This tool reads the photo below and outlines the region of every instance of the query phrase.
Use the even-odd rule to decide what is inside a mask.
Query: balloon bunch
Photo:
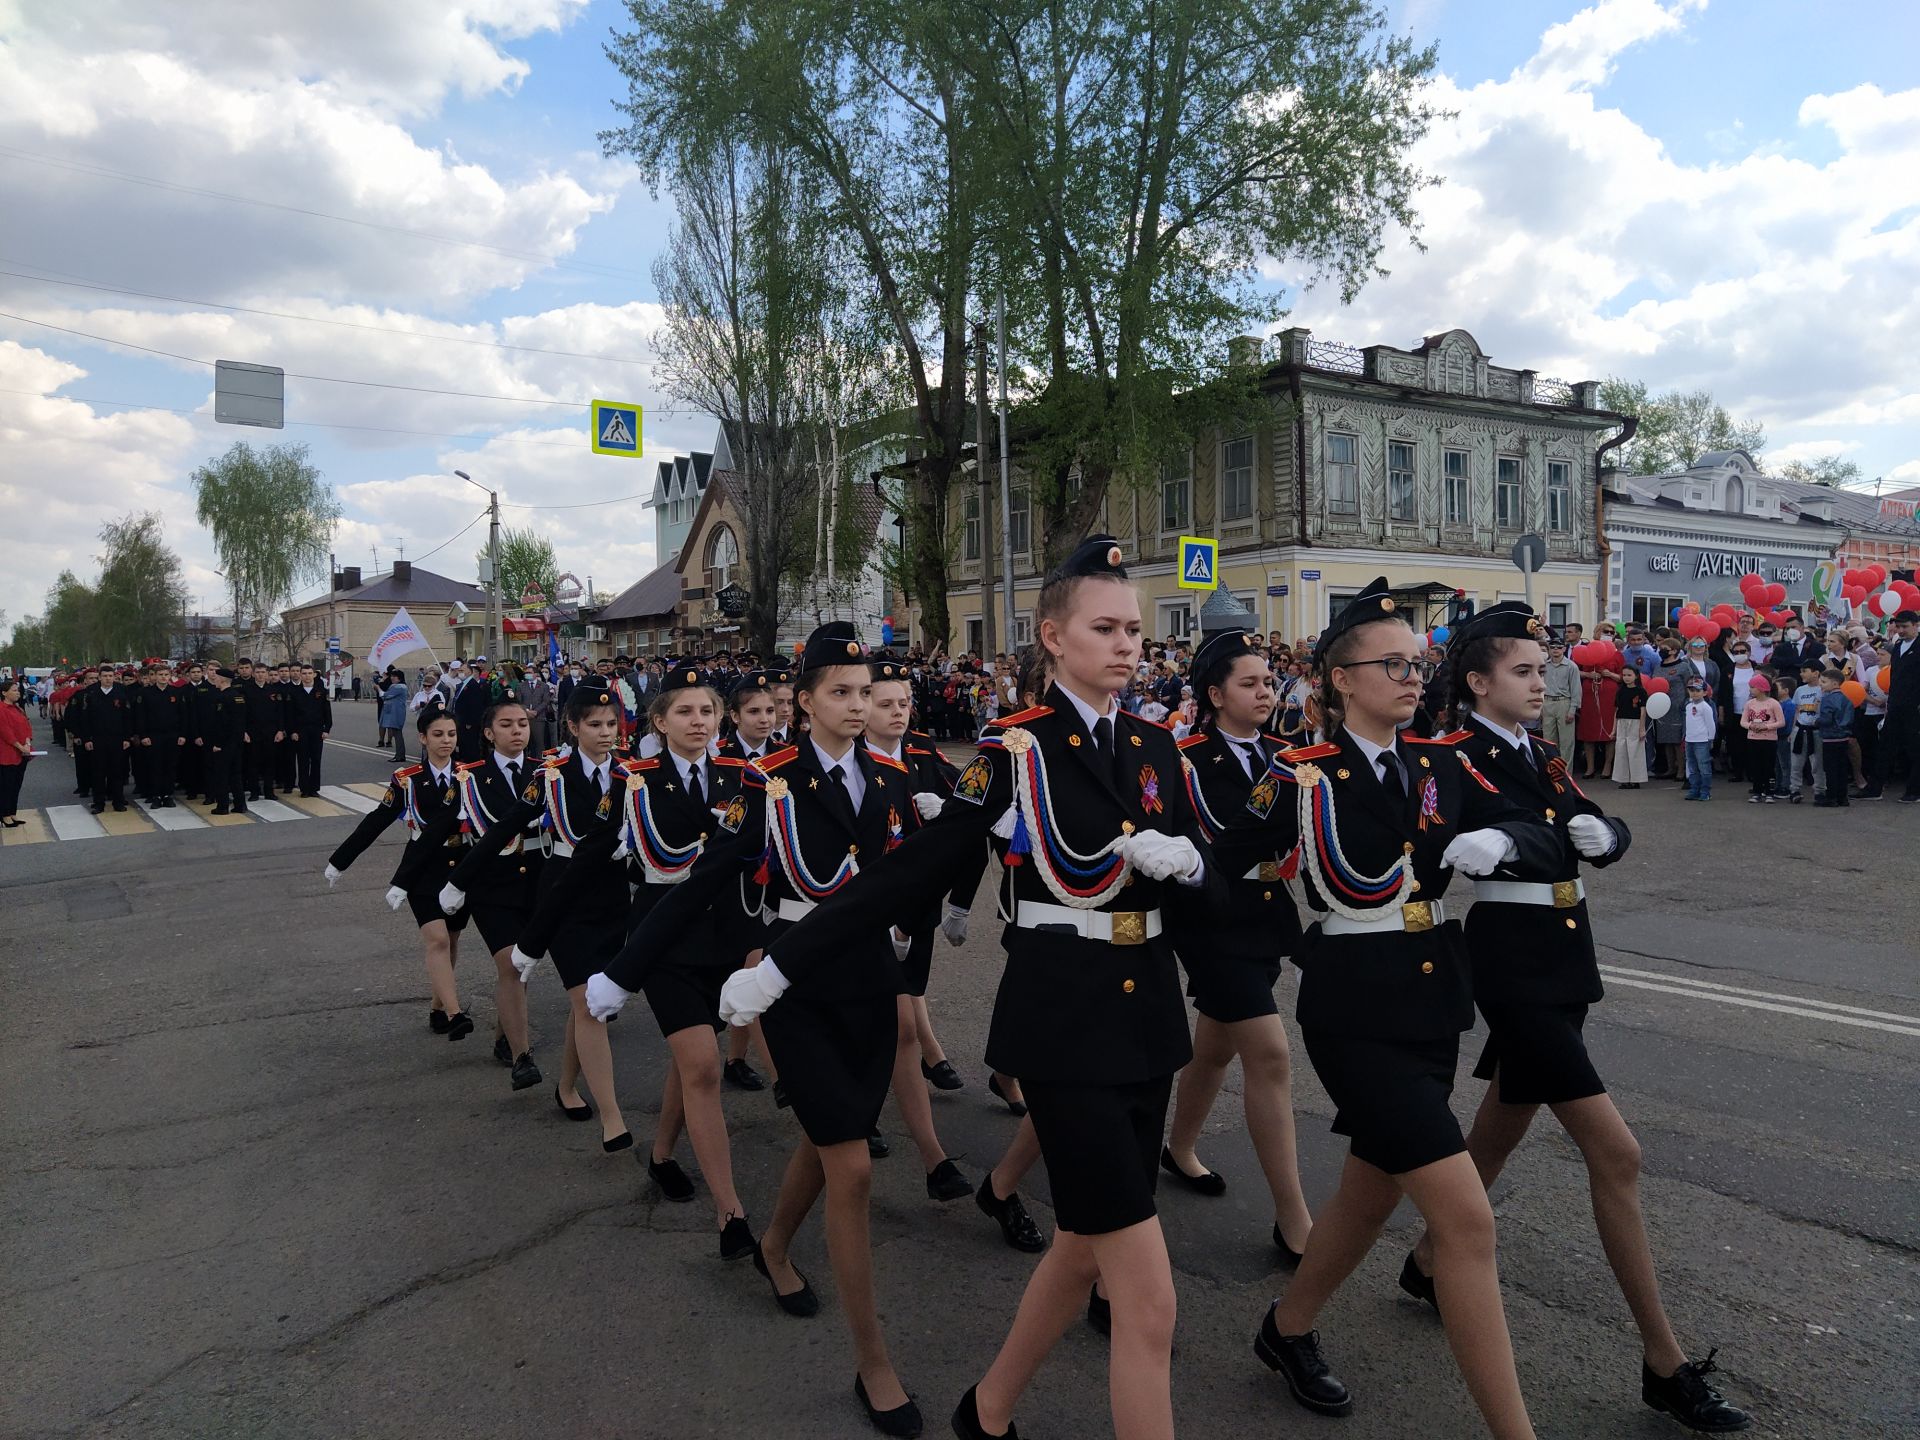
[[[1890,618],[1903,609],[1920,609],[1920,587],[1905,579],[1890,579],[1885,567],[1878,563],[1842,572],[1840,595],[1853,610],[1866,610],[1883,618]]]
[[[1651,718],[1657,720],[1663,718],[1671,710],[1672,698],[1670,682],[1666,677],[1655,675],[1642,678],[1642,687],[1647,693],[1644,712]]]
[[[1574,646],[1569,656],[1581,670],[1620,670],[1626,664],[1624,653],[1610,641],[1596,640]]]
[[[1742,595],[1748,607],[1761,619],[1776,626],[1784,625],[1792,617],[1792,612],[1786,608],[1787,592],[1784,584],[1767,582],[1759,572],[1750,572],[1742,576],[1739,583]]]
[[[1723,628],[1733,628],[1733,622],[1729,621],[1723,624],[1721,620],[1701,614],[1696,610],[1683,612],[1675,626],[1684,640],[1699,639],[1710,642],[1718,638]]]

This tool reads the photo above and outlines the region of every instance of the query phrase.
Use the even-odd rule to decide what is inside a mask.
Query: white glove
[[[325,868],[323,873],[330,890],[334,888],[342,872],[330,863]]]
[[[398,911],[407,900],[408,894],[406,890],[397,886],[391,886],[386,893],[385,900],[391,910]]]
[[[902,962],[906,960],[912,945],[912,937],[903,935],[898,929],[890,929],[889,936],[897,959]]]
[[[449,915],[456,914],[464,905],[466,897],[463,891],[448,882],[439,893],[438,902],[443,911]]]
[[[1582,856],[1594,859],[1603,858],[1612,852],[1616,843],[1615,832],[1598,816],[1580,814],[1569,820],[1567,828],[1575,847]]]
[[[1441,863],[1469,876],[1485,876],[1517,853],[1514,843],[1504,832],[1494,829],[1484,829],[1459,835],[1446,847]]]
[[[1196,847],[1186,837],[1169,835],[1151,830],[1142,830],[1121,839],[1114,849],[1132,864],[1134,869],[1150,880],[1187,879],[1195,875],[1201,864],[1201,857]]]
[[[621,987],[602,971],[591,976],[586,987],[586,1000],[590,1015],[597,1020],[604,1021],[618,1013],[634,993]]]
[[[787,989],[789,982],[768,956],[754,966],[734,972],[722,986],[719,1008],[720,1019],[733,1026],[744,1027],[765,1012]]]
[[[512,950],[510,960],[519,976],[521,982],[524,986],[529,982],[532,971],[536,968],[539,962],[536,958],[528,955],[516,945]]]
[[[939,815],[944,805],[943,797],[931,792],[919,792],[912,795],[913,802],[923,820],[930,821]]]
[[[953,947],[963,946],[967,937],[969,911],[949,903],[941,925],[942,932]]]

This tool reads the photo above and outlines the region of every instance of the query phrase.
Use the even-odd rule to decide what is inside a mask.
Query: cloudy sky
[[[197,599],[213,609],[221,590],[208,540],[193,522],[192,469],[238,439],[301,441],[341,494],[340,563],[384,566],[398,554],[469,575],[484,497],[450,474],[457,467],[501,489],[509,521],[547,532],[566,567],[616,590],[653,565],[652,525],[639,504],[590,505],[646,490],[654,458],[710,444],[712,421],[673,411],[651,382],[649,340],[661,321],[649,273],[669,221],[666,208],[596,146],[617,80],[599,45],[625,11],[615,0],[283,0],[162,6],[143,0],[0,0],[0,312],[0,374],[0,611],[31,614],[63,565],[91,577],[99,524],[133,510],[161,511]],[[1712,391],[1737,414],[1764,421],[1776,459],[1843,451],[1869,477],[1920,483],[1920,8],[1886,1],[1841,8],[1774,0],[1477,3],[1395,0],[1393,24],[1442,47],[1437,102],[1456,113],[1425,142],[1419,162],[1447,182],[1424,196],[1426,252],[1393,246],[1390,276],[1346,308],[1319,292],[1292,293],[1293,321],[1349,343],[1397,342],[1459,325],[1498,360],[1574,380],[1616,374]],[[285,367],[290,425],[279,435],[214,423],[210,365],[218,357]],[[591,456],[583,402],[597,396],[647,404],[645,461]]]

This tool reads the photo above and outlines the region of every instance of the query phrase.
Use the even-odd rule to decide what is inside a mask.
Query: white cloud
[[[1805,440],[1778,446],[1769,446],[1764,453],[1768,470],[1775,470],[1791,462],[1809,463],[1826,457],[1843,456],[1862,449],[1862,441],[1838,438]]]

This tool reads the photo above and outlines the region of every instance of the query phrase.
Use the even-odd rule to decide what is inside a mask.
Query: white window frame
[[[1449,447],[1443,450],[1443,514],[1445,523],[1452,526],[1469,527],[1473,524],[1472,457],[1470,450],[1456,447]],[[1449,466],[1456,455],[1461,462],[1457,474]],[[1459,503],[1456,507],[1456,483]]]
[[[1572,462],[1561,459],[1549,459],[1546,463],[1547,528],[1551,533],[1570,534],[1573,528]]]
[[[1193,635],[1196,623],[1194,605],[1191,599],[1177,598],[1173,599],[1161,598],[1156,603],[1156,638],[1170,642],[1185,640]]]
[[[1415,525],[1418,521],[1417,456],[1416,444],[1411,440],[1389,439],[1387,443],[1387,490],[1386,501],[1387,517],[1390,522]],[[1396,504],[1396,480],[1399,476],[1404,478],[1403,490],[1406,501],[1404,514]],[[1396,467],[1394,463],[1396,451],[1404,451],[1405,467]]]
[[[1219,459],[1217,504],[1222,525],[1251,523],[1255,517],[1255,478],[1258,466],[1258,448],[1256,435],[1248,434],[1223,441],[1220,446]],[[1230,475],[1244,475],[1244,507],[1237,510],[1230,504]],[[1247,447],[1245,465],[1229,465],[1228,455],[1233,448],[1243,444]]]
[[[1159,491],[1159,533],[1164,538],[1173,537],[1190,532],[1192,520],[1193,476],[1192,453],[1189,449],[1180,467],[1171,461],[1162,463]],[[1170,490],[1176,487],[1180,490],[1180,518],[1176,524],[1168,525],[1167,502]],[[1172,473],[1178,468],[1180,473]]]
[[[704,541],[705,562],[703,566],[710,598],[732,582],[731,570],[743,564],[743,553],[737,536],[730,525],[722,524],[709,531]],[[723,563],[716,563],[719,542],[724,536],[734,552],[732,558]]]
[[[1664,595],[1653,592],[1636,592],[1631,596],[1626,622],[1642,624],[1650,632],[1658,626],[1672,626],[1671,612],[1676,606],[1683,607],[1692,599],[1686,595]],[[1642,602],[1658,602],[1657,614]]]
[[[1562,632],[1571,618],[1572,601],[1549,601],[1547,606],[1549,627],[1557,633]]]
[[[1358,516],[1360,512],[1359,495],[1359,436],[1353,432],[1327,431],[1323,443],[1323,472],[1327,513]],[[1337,461],[1332,457],[1335,440],[1347,442],[1351,447],[1351,460]],[[1336,477],[1344,475],[1349,482],[1347,487],[1336,486]]]
[[[981,653],[984,645],[984,620],[982,614],[974,614],[963,617],[963,629],[966,642],[962,652]]]
[[[1524,528],[1524,458],[1516,455],[1497,455],[1495,470],[1495,528],[1499,530],[1520,530]],[[1511,513],[1506,513],[1502,501],[1510,489],[1514,501]],[[1512,465],[1513,478],[1510,482],[1504,478],[1504,467]]]
[[[1016,613],[1013,622],[1012,646],[1016,648],[1033,644],[1033,616],[1031,611]]]

